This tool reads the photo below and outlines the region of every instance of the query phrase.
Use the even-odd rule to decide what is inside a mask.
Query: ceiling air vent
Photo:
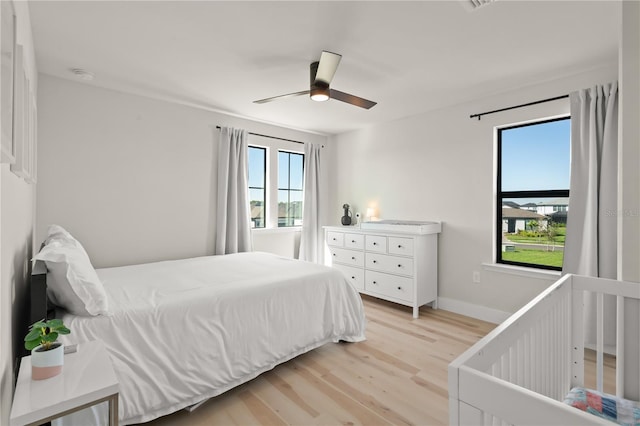
[[[496,1],[497,0],[460,0],[460,3],[469,11],[473,11],[483,6],[485,6],[492,3]]]

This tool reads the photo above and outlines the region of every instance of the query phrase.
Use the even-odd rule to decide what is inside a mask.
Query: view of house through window
[[[569,206],[570,158],[570,117],[559,118],[555,119],[498,129],[497,218],[497,262],[501,263],[557,270],[562,270],[567,217]]]
[[[266,148],[261,147],[249,146],[248,151],[248,175],[249,195],[252,227],[257,228],[264,228],[266,225]]]
[[[297,226],[302,226],[303,185],[303,163],[304,155],[285,151],[278,151],[278,227]]]

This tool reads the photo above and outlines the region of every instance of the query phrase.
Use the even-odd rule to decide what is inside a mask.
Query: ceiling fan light
[[[317,87],[311,89],[310,94],[311,99],[318,102],[327,101],[329,98],[329,89],[327,88],[321,88]]]

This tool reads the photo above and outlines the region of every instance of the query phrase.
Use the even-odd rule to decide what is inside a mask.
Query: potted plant
[[[56,376],[61,373],[64,360],[64,346],[59,342],[55,342],[60,334],[69,334],[70,330],[64,325],[62,320],[58,319],[46,320],[41,320],[31,325],[29,333],[24,338],[26,349],[31,351],[32,377],[33,380],[41,380]]]

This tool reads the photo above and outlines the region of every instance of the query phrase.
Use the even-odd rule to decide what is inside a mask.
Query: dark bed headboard
[[[32,270],[30,288],[29,325],[30,325],[37,321],[44,319],[54,318],[55,310],[52,303],[48,300],[47,293],[47,270],[45,262],[40,260],[36,260]]]

